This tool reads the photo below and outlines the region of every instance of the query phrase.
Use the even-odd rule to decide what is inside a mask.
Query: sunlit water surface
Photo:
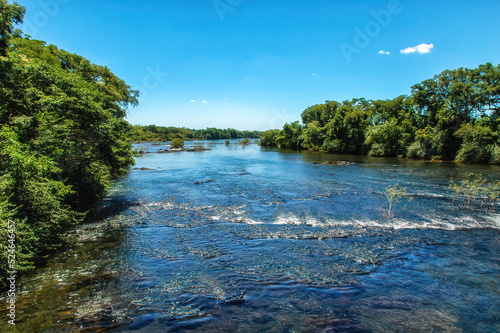
[[[72,230],[69,248],[51,257],[46,265],[17,283],[22,290],[16,304],[16,332],[410,332],[500,332],[500,275],[499,262],[500,218],[497,213],[455,207],[451,201],[450,178],[462,178],[466,172],[481,173],[491,181],[500,181],[500,168],[493,166],[470,166],[454,164],[303,152],[285,152],[218,141],[203,143],[212,151],[154,154],[161,146],[146,144],[139,145],[152,153],[138,157],[136,167],[155,170],[132,169],[130,174],[115,183],[110,194],[93,213],[94,222]],[[384,188],[397,183],[406,187],[413,201],[397,203],[394,219],[386,217],[387,205],[383,197]],[[1,310],[0,331],[10,331],[4,305]],[[315,162],[340,160],[354,162],[350,165],[322,165]],[[6,305],[5,294],[0,301]]]

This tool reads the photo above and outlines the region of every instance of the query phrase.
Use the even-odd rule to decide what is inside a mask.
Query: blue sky
[[[300,120],[300,113],[309,106],[329,100],[340,101],[353,98],[390,99],[411,92],[411,86],[445,70],[461,67],[474,68],[486,62],[500,64],[500,45],[498,35],[500,31],[500,0],[463,1],[397,0],[322,0],[310,1],[288,0],[150,0],[144,1],[104,0],[18,0],[28,9],[22,29],[33,37],[85,57],[97,64],[105,65],[132,87],[141,91],[140,106],[129,110],[128,120],[134,124],[199,128],[214,127],[246,130],[279,128],[286,122]]]

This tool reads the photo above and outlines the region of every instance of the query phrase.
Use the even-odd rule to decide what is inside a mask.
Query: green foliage
[[[371,125],[367,130],[365,143],[369,148],[369,155],[376,156],[382,156],[401,157],[407,155],[408,148],[414,140],[416,129],[416,115],[412,108],[411,99],[401,96],[393,100],[385,101],[374,101],[370,103]]]
[[[278,135],[280,131],[281,130],[269,130],[261,134],[260,139],[260,145],[269,147],[276,146],[276,138]]]
[[[302,122],[306,127],[309,123],[316,122],[318,127],[324,127],[333,117],[336,113],[341,104],[335,101],[326,101],[325,104],[320,104],[312,106],[303,111],[301,115]]]
[[[73,211],[68,205],[64,204],[65,199],[72,193],[71,187],[60,181],[54,179],[60,170],[52,160],[45,156],[38,157],[31,154],[28,147],[20,143],[18,137],[12,129],[4,125],[0,130],[0,166],[3,189],[3,193],[8,194],[8,205],[16,208],[15,219],[25,220],[25,224],[29,225],[36,239],[28,248],[29,252],[34,252],[45,247],[56,247],[60,245],[61,237],[69,226],[79,221],[84,216]]]
[[[466,133],[458,132],[462,136],[457,135],[457,131],[465,124],[473,124],[482,118],[494,120],[498,119],[500,107],[500,90],[497,85],[500,77],[500,66],[494,66],[490,64],[480,65],[477,69],[467,69],[461,68],[451,71],[447,70],[436,76],[412,87],[412,96],[415,107],[419,114],[422,128],[429,127],[438,137],[433,140],[433,155],[437,155],[447,159],[455,159]],[[473,161],[484,161],[484,157],[469,157],[477,153],[483,153],[466,146],[460,157],[461,159]],[[491,132],[497,130],[491,126],[487,126]]]
[[[404,199],[408,202],[412,202],[413,198],[407,194],[407,190],[406,187],[402,187],[397,182],[395,185],[387,187],[383,193],[386,201],[388,205],[387,214],[388,217],[393,218],[397,203]]]
[[[302,142],[302,148],[313,150],[320,150],[324,140],[324,136],[323,129],[320,125],[319,121],[312,121],[307,124],[303,129],[299,140]]]
[[[498,137],[498,133],[492,133],[491,128],[480,125],[480,123],[473,124],[469,123],[462,125],[455,133],[455,135],[463,140],[462,144],[457,154],[456,159],[458,162],[475,163],[487,163],[493,160],[493,156],[495,139]]]
[[[366,109],[368,105],[367,101],[363,99],[354,99],[350,101],[345,101],[341,104],[337,103],[327,102],[327,105],[333,106],[324,110],[332,116],[322,130],[324,140],[320,147],[322,151],[334,153],[342,153],[361,154],[366,152],[365,139],[365,132],[369,123],[368,114]],[[320,138],[320,135],[316,135],[316,138]],[[304,142],[308,141],[305,137]]]
[[[407,146],[409,135],[405,135],[404,130],[401,126],[399,126],[396,119],[391,119],[393,120],[387,121],[380,125],[373,126],[368,129],[367,137],[365,144],[371,147],[368,155],[377,156],[402,156],[407,149]]]
[[[0,179],[0,276],[2,279],[2,286],[5,284],[5,272],[14,270],[20,272],[26,271],[34,267],[33,264],[36,249],[35,244],[38,240],[31,228],[27,223],[26,219],[20,219],[15,217],[17,210],[10,201],[7,195],[8,189],[12,187],[11,180],[5,176],[1,176]],[[8,225],[13,222],[15,225],[15,243],[16,247],[13,249],[9,248],[8,238],[9,230]],[[14,256],[15,263],[10,267],[9,260],[13,259],[9,254]]]
[[[180,148],[184,147],[184,142],[183,140],[179,138],[176,138],[172,141],[171,146],[173,148]]]
[[[460,69],[449,71],[445,71],[431,79],[413,86],[411,96],[400,96],[392,100],[368,101],[364,99],[357,99],[341,102],[329,101],[309,107],[301,113],[302,123],[285,124],[281,132],[269,131],[261,137],[262,145],[314,150],[334,153],[367,154],[375,156],[405,157],[423,159],[445,159],[471,163],[500,163],[500,87],[498,83],[500,79],[500,65],[494,66],[488,63],[475,69]]]
[[[453,192],[453,202],[455,206],[461,206],[470,209],[486,209],[491,211],[495,210],[496,204],[500,194],[500,182],[496,183],[489,182],[480,174],[470,173],[466,173],[464,177],[460,182],[455,182],[452,178],[450,182],[450,188]]]
[[[111,179],[124,174],[133,162],[133,152],[124,132],[131,126],[124,120],[127,106],[136,106],[138,92],[132,90],[106,67],[93,64],[80,56],[72,54],[40,41],[20,37],[21,33],[14,34],[12,24],[21,22],[24,11],[23,7],[0,0],[0,80],[0,197],[1,239],[5,237],[8,219],[16,223],[16,270],[21,271],[29,269],[46,253],[63,245],[65,234],[71,226],[83,220],[86,210],[104,195]],[[0,247],[0,257],[4,259],[7,255],[4,241]],[[0,277],[4,277],[6,265],[0,263]]]
[[[25,12],[25,8],[14,1],[13,4],[9,4],[9,2],[5,0],[0,0],[0,56],[6,56],[9,44],[10,38],[14,31],[14,24],[22,23]]]
[[[195,134],[195,138],[201,140],[214,140],[227,139],[250,138],[259,138],[262,132],[258,131],[241,131],[233,129],[226,129],[208,128],[206,129],[198,130],[194,130]]]
[[[275,140],[276,145],[280,148],[286,149],[285,148],[297,149],[301,146],[299,140],[301,133],[301,126],[297,120],[296,122],[289,124],[285,124],[283,128],[276,137]]]
[[[194,130],[185,128],[167,127],[152,125],[146,126],[134,125],[127,128],[127,136],[131,142],[169,141],[171,141],[177,138],[185,140],[200,140],[223,139],[252,138],[258,138],[262,132],[256,131],[240,131],[233,129],[223,129],[209,128],[202,130]]]
[[[243,145],[248,145],[250,142],[251,141],[247,138],[244,139],[239,143]]]
[[[423,129],[416,131],[416,140],[408,147],[407,154],[407,158],[426,159],[430,159],[437,156],[442,148],[442,141],[443,133],[434,128],[426,127]]]
[[[498,144],[497,144],[492,147],[492,156],[491,163],[496,164],[500,164],[500,145]]]

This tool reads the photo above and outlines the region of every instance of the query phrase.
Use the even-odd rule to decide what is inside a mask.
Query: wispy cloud
[[[317,76],[319,74],[315,73],[312,73],[312,76]]]
[[[377,53],[380,55],[388,55],[391,53],[388,51],[381,50]]]
[[[431,44],[427,44],[423,43],[413,47],[408,47],[404,49],[401,50],[400,53],[405,54],[410,54],[415,53],[417,52],[421,54],[425,54],[430,53],[434,46],[431,42]]]
[[[203,104],[208,104],[208,101],[202,101]]]
[[[191,103],[195,103],[197,101],[195,100],[190,100]]]

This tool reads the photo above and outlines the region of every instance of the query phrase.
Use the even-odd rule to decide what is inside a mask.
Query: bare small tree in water
[[[402,187],[397,183],[392,186],[388,186],[383,193],[388,205],[387,217],[393,218],[397,203],[404,199],[408,202],[414,199],[408,195],[406,187]]]
[[[462,206],[468,209],[485,209],[490,211],[494,211],[496,206],[496,202],[500,195],[500,182],[497,183],[489,182],[480,174],[466,173],[464,178],[459,182],[455,182],[452,178],[450,182],[450,188],[453,192],[453,197],[452,199],[455,206]]]

